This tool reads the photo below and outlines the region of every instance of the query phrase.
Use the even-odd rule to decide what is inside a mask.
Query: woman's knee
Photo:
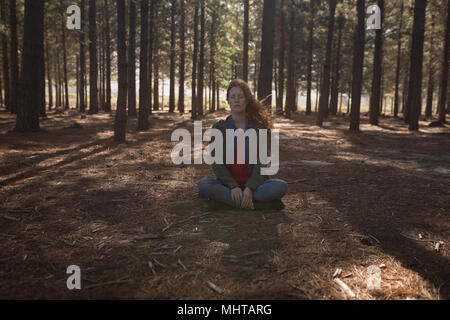
[[[288,186],[286,182],[280,179],[272,179],[268,181],[270,183],[270,187],[272,190],[272,194],[273,194],[275,198],[280,199],[285,195],[286,195],[288,190]]]
[[[288,184],[284,181],[280,179],[274,179],[274,183],[275,185],[274,187],[279,196],[280,200],[285,194],[286,196],[288,189]]]
[[[211,185],[215,183],[215,180],[210,178],[204,178],[200,180],[199,180],[197,184],[198,189],[199,193],[203,195],[208,193],[208,190],[210,190]]]

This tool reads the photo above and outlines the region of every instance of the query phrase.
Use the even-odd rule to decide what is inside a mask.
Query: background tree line
[[[190,112],[193,119],[219,109],[225,88],[232,78],[241,78],[248,81],[258,98],[273,106],[275,112],[290,118],[293,112],[301,110],[315,115],[318,127],[329,117],[342,113],[350,114],[350,129],[359,130],[360,112],[368,112],[370,124],[377,125],[380,115],[391,113],[397,118],[400,114],[411,130],[418,130],[419,115],[431,118],[435,114],[441,124],[446,121],[445,116],[450,110],[448,94],[449,1],[431,0],[356,0],[268,0],[260,1],[238,0],[80,0],[75,2],[81,9],[81,30],[66,29],[66,8],[74,2],[67,0],[0,0],[1,38],[0,101],[7,111],[17,114],[16,131],[33,131],[39,129],[39,117],[45,117],[46,110],[75,108],[82,113],[94,114],[116,110],[116,140],[124,141],[127,117],[138,117],[138,130],[149,129],[149,115],[167,105],[169,112]],[[381,30],[366,30],[367,6],[377,4],[381,10]]]

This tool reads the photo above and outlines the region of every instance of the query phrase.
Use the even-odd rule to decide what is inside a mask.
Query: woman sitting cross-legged
[[[234,79],[229,85],[227,92],[227,100],[231,109],[231,114],[225,120],[221,120],[214,124],[213,128],[220,130],[222,134],[224,143],[223,148],[224,164],[213,163],[212,167],[217,179],[207,178],[202,179],[197,183],[200,196],[238,207],[249,209],[261,209],[265,208],[278,209],[284,208],[281,198],[287,193],[287,184],[281,179],[270,179],[265,175],[261,174],[261,164],[258,154],[256,164],[249,164],[249,139],[235,136],[233,141],[226,141],[226,129],[241,129],[245,132],[252,127],[256,131],[259,140],[259,129],[266,129],[270,130],[272,126],[266,109],[261,102],[255,99],[247,83],[239,79]],[[227,143],[234,143],[234,164],[225,164]],[[239,155],[246,158],[238,161],[238,148],[242,147],[241,143],[245,143],[245,155]]]

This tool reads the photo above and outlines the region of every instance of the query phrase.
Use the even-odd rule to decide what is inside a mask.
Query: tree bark
[[[62,15],[61,25],[62,33],[62,37],[63,57],[63,67],[64,87],[65,99],[64,110],[65,110],[69,109],[70,105],[69,104],[69,94],[68,83],[67,64],[67,60],[66,39],[66,30],[65,32],[66,27],[65,22],[64,15]]]
[[[317,116],[316,125],[322,126],[323,122],[323,119],[327,117],[328,113],[329,101],[330,73],[331,67],[330,68],[331,60],[331,54],[333,38],[335,17],[335,12],[337,0],[328,0],[330,13],[329,19],[327,40],[325,61],[324,61],[322,78],[319,102],[319,110]]]
[[[400,80],[401,62],[401,53],[402,35],[403,19],[404,5],[404,1],[402,0],[401,4],[400,17],[400,24],[398,33],[397,46],[397,55],[396,74],[395,83],[394,104],[394,117],[398,117],[399,105],[399,84]]]
[[[193,23],[194,31],[193,49],[192,80],[192,86],[191,84],[192,92],[192,112],[191,116],[193,120],[197,120],[197,96],[196,92],[197,86],[196,79],[197,81],[197,66],[198,44],[198,13],[199,9],[198,5],[198,1],[195,1],[194,14],[194,25]]]
[[[45,42],[45,49],[47,65],[47,70],[48,88],[49,102],[48,107],[49,105],[49,110],[52,108],[53,104],[53,93],[52,86],[51,67],[51,59],[48,41],[48,40],[47,36]]]
[[[184,0],[180,0],[181,21],[180,24],[180,55],[179,76],[180,74],[179,81],[179,89],[178,106],[178,110],[182,115],[185,111],[185,93],[184,89],[185,79],[185,65],[186,53],[185,34],[186,30],[185,29],[185,5]]]
[[[365,41],[365,0],[357,0],[357,4],[358,22],[357,27],[355,31],[354,41],[353,58],[353,69],[352,92],[351,115],[350,126],[350,130],[355,131],[359,131],[360,117],[360,111],[361,97],[363,74],[364,51]]]
[[[312,72],[313,58],[314,42],[313,37],[314,31],[315,9],[315,1],[311,0],[310,3],[310,14],[309,29],[308,52],[308,58],[307,81],[307,96],[306,111],[306,115],[310,115],[312,107],[311,97],[312,85]]]
[[[433,13],[432,17],[431,26],[431,34],[429,44],[429,49],[430,55],[428,65],[429,63],[428,70],[428,79],[427,100],[426,104],[425,117],[429,119],[432,115],[433,100],[434,90],[434,54],[434,37],[435,17]]]
[[[148,87],[149,93],[148,98],[149,110],[149,114],[153,114],[152,92],[152,88],[153,66],[153,49],[154,33],[153,35],[154,25],[155,16],[154,13],[155,5],[157,0],[150,0],[150,4],[149,8],[150,12],[149,33],[148,52]]]
[[[244,0],[244,18],[243,35],[244,37],[243,42],[243,80],[248,83],[248,64],[249,56],[248,52],[249,48],[248,46],[249,38],[249,0]]]
[[[127,66],[126,29],[125,12],[126,8],[125,4],[125,0],[116,0],[117,4],[118,23],[117,30],[117,39],[118,61],[118,83],[119,81],[118,91],[117,108],[115,122],[114,140],[117,142],[124,142],[126,139],[126,134],[127,116],[126,112],[127,90]]]
[[[442,65],[441,86],[441,92],[438,106],[439,112],[439,123],[446,123],[446,110],[445,110],[448,91],[447,89],[448,83],[449,55],[450,41],[450,4],[447,3],[447,21],[445,37],[444,50]]]
[[[42,62],[44,58],[44,47],[43,42],[44,28],[44,0],[25,0],[25,7],[24,30],[23,42],[22,61],[17,109],[16,126],[14,131],[25,132],[39,131],[39,122],[40,102],[45,92],[41,92],[44,88],[42,81]]]
[[[338,100],[339,92],[340,70],[340,59],[341,55],[342,37],[342,30],[344,26],[344,17],[339,15],[338,20],[338,38],[336,50],[334,68],[331,92],[330,107],[330,111],[332,115],[337,115]]]
[[[281,114],[283,113],[284,88],[285,77],[284,73],[285,51],[285,13],[284,9],[285,5],[285,0],[280,0],[280,19],[279,23],[280,27],[279,55],[278,58],[279,62],[278,67],[278,93],[276,105],[276,113]]]
[[[273,63],[274,32],[275,12],[275,0],[264,0],[263,14],[262,31],[261,53],[260,66],[260,71],[258,81],[258,100],[263,100],[265,105],[271,113],[272,97]]]
[[[286,95],[286,105],[285,110],[286,114],[286,118],[291,119],[291,113],[294,109],[295,99],[295,70],[294,66],[295,56],[295,33],[294,35],[295,29],[295,7],[293,3],[290,12],[290,17],[289,42],[288,63],[290,67],[288,69],[287,90]]]
[[[17,24],[16,5],[16,0],[10,0],[10,36],[11,40],[10,53],[10,67],[11,65],[10,73],[10,108],[12,113],[16,113],[17,111],[18,98],[19,76],[19,69],[18,46]]]
[[[80,98],[80,112],[83,113],[85,112],[86,104],[85,86],[86,86],[85,82],[86,68],[85,43],[85,0],[81,0],[80,6],[81,16],[81,27],[79,39],[80,43],[80,86],[79,90],[80,90],[79,94]]]
[[[204,0],[200,0],[201,7],[200,8],[200,49],[199,60],[198,73],[197,94],[198,92],[197,99],[197,109],[198,115],[203,115],[203,111],[204,107],[203,102],[204,78],[204,61],[205,39],[205,5]]]
[[[90,95],[89,102],[89,114],[94,114],[98,113],[98,72],[97,49],[97,44],[96,21],[96,0],[89,0],[89,58],[90,64],[89,91]]]
[[[425,17],[427,0],[415,0],[414,17],[412,42],[410,64],[410,76],[407,105],[407,116],[409,119],[409,131],[418,131],[419,127],[419,116],[422,103],[422,74],[423,52],[425,21]],[[446,89],[446,86],[442,87]]]
[[[139,111],[138,126],[138,130],[143,131],[148,130],[149,126],[148,118],[149,114],[149,96],[148,85],[149,87],[148,78],[148,12],[149,8],[148,4],[148,0],[141,0],[140,3],[141,18],[140,51],[140,68],[139,105]]]
[[[376,29],[375,40],[375,44],[374,61],[373,70],[372,89],[370,98],[369,115],[369,120],[370,124],[374,125],[378,125],[378,117],[380,108],[381,94],[382,62],[383,64],[383,40],[384,18],[384,0],[378,0],[378,5],[380,9],[381,17],[381,29]]]
[[[170,76],[169,99],[169,113],[173,113],[175,110],[175,36],[176,32],[175,27],[176,2],[177,0],[171,0],[171,23],[170,46],[170,73],[169,78]]]
[[[106,46],[106,53],[105,51],[106,57],[106,101],[105,112],[111,112],[111,56],[111,42],[110,21],[109,23],[110,14],[108,0],[105,0],[104,4],[105,6],[105,20],[106,24],[105,28]]]
[[[4,96],[4,104],[7,111],[11,111],[10,85],[10,68],[8,54],[8,42],[7,37],[3,29],[1,33],[2,47],[3,69],[3,82],[5,95]],[[6,17],[6,0],[1,0],[0,3],[1,7],[0,16],[3,26],[7,24]]]
[[[137,116],[136,105],[136,50],[136,0],[130,0],[129,15],[129,28],[128,51],[128,64],[127,68],[128,72],[128,116],[133,118]]]

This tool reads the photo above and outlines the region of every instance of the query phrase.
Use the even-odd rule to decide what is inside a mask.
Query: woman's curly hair
[[[267,129],[271,129],[273,128],[271,119],[269,113],[267,109],[263,103],[268,97],[267,97],[261,101],[257,100],[254,96],[248,84],[243,80],[239,79],[235,79],[230,82],[227,91],[227,99],[229,102],[229,95],[230,91],[233,87],[237,87],[241,88],[248,102],[246,109],[246,113],[248,117],[252,120],[261,124]]]

